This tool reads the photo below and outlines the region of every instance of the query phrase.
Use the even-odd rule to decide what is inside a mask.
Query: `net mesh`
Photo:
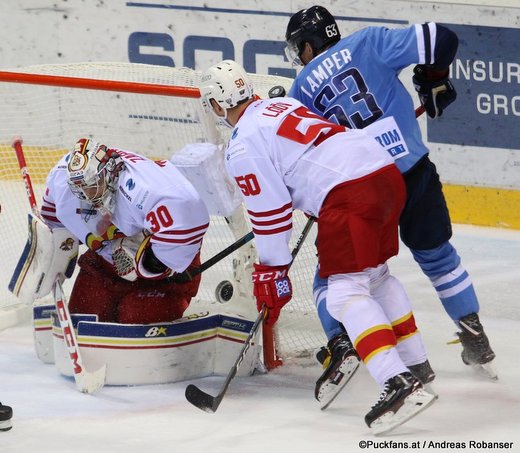
[[[75,88],[3,81],[0,73],[0,94],[2,101],[0,112],[0,226],[4,239],[0,277],[0,309],[15,308],[20,302],[6,289],[27,238],[27,214],[30,210],[16,157],[11,145],[14,136],[21,136],[28,168],[34,186],[36,199],[40,203],[47,173],[80,137],[92,138],[109,146],[131,150],[155,159],[168,159],[186,144],[200,142],[225,143],[228,131],[219,127],[203,112],[197,99],[183,96],[156,95],[104,90],[105,81],[117,81],[166,86],[196,88],[200,80],[200,72],[185,68],[175,68],[125,63],[82,63],[78,64],[30,66],[9,72],[77,78],[100,81],[96,89]],[[326,341],[319,324],[312,298],[312,284],[316,260],[314,247],[315,227],[307,239],[291,270],[295,298],[284,309],[276,330],[276,346],[282,358],[307,356]],[[198,299],[191,304],[190,312],[209,308],[220,312],[225,306],[216,301],[215,292],[220,282],[229,281],[239,290],[236,268],[239,256],[236,252],[204,273]],[[235,241],[237,234],[232,232],[224,218],[213,216],[202,250],[202,261],[206,260]],[[256,93],[263,98],[272,86],[279,85],[289,88],[291,80],[279,77],[250,74]],[[296,212],[292,247],[306,223],[306,217]],[[247,293],[248,307],[233,307],[235,311],[255,309],[253,299]],[[65,283],[65,290],[70,291],[73,279]],[[38,303],[52,303],[48,297]],[[245,229],[241,233],[247,232],[249,227],[245,218]]]

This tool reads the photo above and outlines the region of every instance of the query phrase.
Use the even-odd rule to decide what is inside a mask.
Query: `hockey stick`
[[[287,95],[286,91],[284,87],[280,85],[276,85],[278,86],[273,86],[268,92],[268,96],[271,100],[271,98],[280,97],[284,97]],[[415,114],[416,118],[420,117],[425,111],[425,106],[421,105],[415,109]]]
[[[267,307],[264,305],[258,315],[244,344],[238,356],[228,374],[221,390],[217,396],[213,396],[203,391],[198,387],[191,383],[186,387],[185,394],[186,399],[192,404],[202,410],[211,413],[216,412],[232,380],[235,376],[247,352],[252,345],[256,334],[266,314]],[[293,262],[308,234],[313,225],[315,219],[311,216],[308,220],[298,239],[297,243],[292,252]]]
[[[184,283],[190,281],[195,277],[214,265],[247,243],[255,237],[252,231],[251,231],[223,250],[207,260],[199,266],[193,269],[184,271],[178,274],[175,274],[167,279],[169,281],[179,283]]]
[[[83,393],[92,393],[104,386],[106,374],[106,365],[93,372],[89,372],[85,370],[76,337],[75,330],[73,325],[60,281],[57,278],[53,286],[53,295],[57,313],[63,333],[64,339],[72,366],[77,389]],[[34,193],[31,179],[28,171],[22,146],[22,139],[19,137],[15,137],[12,142],[12,146],[16,153],[17,158],[26,190],[32,213],[36,217],[41,218]]]

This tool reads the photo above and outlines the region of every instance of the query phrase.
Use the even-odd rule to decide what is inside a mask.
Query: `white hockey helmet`
[[[96,208],[103,207],[111,211],[113,207],[113,196],[117,188],[117,184],[120,172],[124,169],[124,163],[121,157],[113,150],[109,149],[104,145],[84,138],[77,141],[69,157],[67,166],[68,180],[68,184],[71,190],[76,197]]]
[[[202,105],[206,111],[215,112],[211,106],[211,99],[214,99],[226,112],[226,117],[218,117],[226,122],[227,114],[227,110],[243,103],[253,97],[253,86],[244,68],[232,60],[225,60],[209,68],[202,74],[200,86],[201,98]]]

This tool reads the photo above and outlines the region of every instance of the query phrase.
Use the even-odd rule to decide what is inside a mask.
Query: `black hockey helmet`
[[[315,55],[339,41],[341,37],[336,21],[330,12],[326,8],[316,5],[309,8],[301,10],[294,14],[290,19],[287,28],[285,37],[287,44],[285,51],[288,59],[295,65],[301,65],[300,56],[304,48],[306,42],[310,43]]]

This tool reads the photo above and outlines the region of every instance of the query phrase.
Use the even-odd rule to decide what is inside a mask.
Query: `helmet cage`
[[[112,150],[108,149],[105,145],[93,142],[87,139],[80,139],[76,144],[74,149],[70,157],[67,168],[68,174],[68,185],[73,194],[78,198],[96,208],[110,208],[113,194],[115,193],[120,172],[124,166],[123,162],[120,156]]]

